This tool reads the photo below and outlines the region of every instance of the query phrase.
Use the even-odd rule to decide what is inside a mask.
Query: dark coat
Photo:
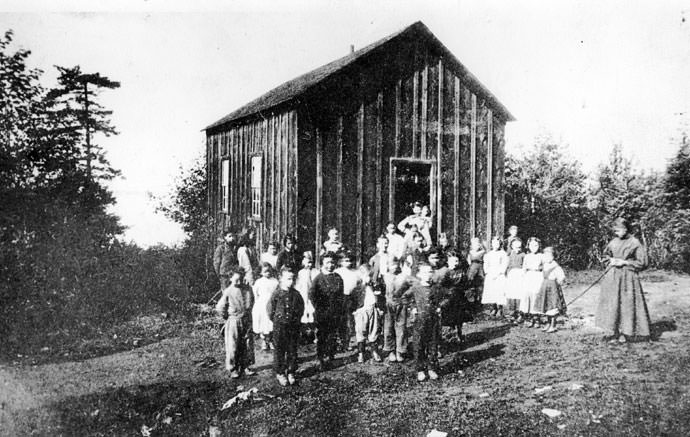
[[[286,266],[296,275],[302,267],[301,264],[301,255],[294,249],[290,251],[284,249],[278,253],[276,264],[276,270],[280,271],[283,266]]]
[[[292,287],[288,290],[282,290],[279,286],[273,293],[267,304],[267,313],[270,320],[276,325],[299,326],[304,310],[304,302],[299,292]]]
[[[225,242],[223,242],[214,250],[213,264],[216,274],[220,276],[229,275],[233,267],[237,265],[236,248],[229,245]]]
[[[342,278],[337,273],[325,274],[321,272],[314,279],[309,293],[309,297],[315,309],[315,323],[326,323],[331,321],[336,325],[345,311],[343,285]]]

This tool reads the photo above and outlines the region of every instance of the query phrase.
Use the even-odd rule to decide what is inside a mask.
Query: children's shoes
[[[358,352],[358,357],[357,359],[358,363],[364,363],[364,354],[360,352],[359,354]]]
[[[434,370],[428,370],[428,375],[430,380],[437,380],[439,376],[438,375]]]
[[[287,386],[288,384],[288,379],[282,374],[277,374],[276,377],[278,381],[281,386]],[[294,377],[293,378],[294,380]]]
[[[396,357],[397,362],[403,362],[404,360],[404,358],[402,354],[396,352],[395,359]]]
[[[417,373],[417,380],[418,382],[422,382],[426,380],[426,374],[422,371],[421,371]]]
[[[373,350],[372,352],[372,356],[375,362],[380,362],[382,361],[381,357],[378,352],[379,351]]]
[[[397,362],[396,355],[394,352],[390,352],[389,356],[388,357],[388,361],[391,362]]]
[[[234,370],[230,373],[230,377],[234,379],[236,379],[240,378],[240,373],[238,371]]]
[[[247,367],[245,370],[244,368],[244,374],[247,376],[253,376],[257,373]]]
[[[291,373],[290,372],[287,376],[287,380],[290,385],[294,385],[296,381],[295,375]]]

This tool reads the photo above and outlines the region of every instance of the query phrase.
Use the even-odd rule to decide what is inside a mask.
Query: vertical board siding
[[[321,132],[319,128],[316,128],[316,195],[315,238],[314,252],[315,256],[318,256],[321,246],[323,231],[323,222],[322,224],[323,209],[323,141]],[[320,261],[317,257],[316,264],[319,265]]]
[[[374,159],[375,163],[374,197],[375,219],[374,223],[376,227],[381,228],[382,208],[382,169],[383,147],[383,123],[382,119],[383,115],[383,92],[380,90],[377,96],[376,113],[375,151]],[[374,233],[375,234],[379,233],[375,228]]]
[[[453,233],[456,247],[460,247],[462,236],[460,228],[461,201],[460,194],[460,108],[461,102],[460,85],[460,81],[458,77],[453,77],[453,92],[454,96],[453,109],[453,142],[454,154],[453,177]]]
[[[343,230],[343,149],[344,145],[343,140],[343,116],[339,116],[337,122],[337,149],[336,178],[336,186],[337,190],[336,197],[336,201],[337,227],[342,234]]]
[[[364,132],[365,114],[364,103],[361,103],[359,109],[357,120],[357,206],[355,211],[357,215],[356,220],[356,239],[355,254],[358,262],[360,262],[362,258],[362,244],[363,232],[362,228],[363,222],[363,193],[364,151]]]
[[[476,210],[476,234],[482,241],[486,239],[487,221],[487,151],[488,144],[487,133],[487,109],[484,101],[482,101],[478,109],[477,138],[476,169],[476,193],[477,197]]]
[[[428,100],[429,88],[428,84],[429,80],[429,67],[426,62],[422,71],[422,80],[420,100],[421,112],[421,119],[420,124],[421,128],[420,137],[420,145],[421,149],[419,155],[421,159],[427,159],[427,147],[428,125]]]
[[[504,122],[494,116],[494,152],[493,156],[494,176],[494,185],[493,194],[495,203],[494,212],[494,235],[502,236],[504,233],[505,225],[504,208],[505,196],[504,173],[505,159]]]
[[[493,232],[493,150],[493,113],[489,108],[487,111],[487,132],[486,139],[487,143],[486,160],[486,208],[486,235],[487,243],[489,243]]]
[[[418,151],[419,129],[419,72],[415,71],[413,76],[412,113],[412,145],[411,156],[416,158]]]
[[[477,216],[476,211],[476,163],[477,119],[477,97],[473,92],[471,95],[471,115],[470,138],[470,209],[470,237],[473,238],[476,236],[476,220]]]
[[[445,165],[443,158],[443,146],[444,102],[444,72],[442,60],[439,58],[437,69],[438,78],[437,83],[437,105],[436,128],[436,160],[438,164],[438,182],[437,193],[436,212],[437,221],[436,225],[437,231],[437,239],[439,234],[444,231],[443,224],[443,220],[444,212],[442,207],[443,201],[448,199],[444,196],[443,183],[443,172]]]

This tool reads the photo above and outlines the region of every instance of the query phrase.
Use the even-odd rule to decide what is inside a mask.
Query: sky
[[[420,19],[475,76],[479,78],[518,119],[506,128],[506,151],[521,154],[537,136],[548,135],[566,146],[588,172],[604,161],[617,142],[641,169],[663,169],[678,147],[673,138],[690,114],[690,1],[400,1],[192,1],[30,1],[4,0],[0,2],[0,32],[13,28],[15,48],[31,49],[30,65],[45,70],[44,83],[53,86],[56,75],[53,66],[81,66],[83,72],[98,72],[122,83],[119,89],[102,93],[101,102],[114,111],[112,119],[120,135],[99,139],[114,167],[122,170],[122,177],[109,184],[118,202],[112,209],[128,228],[124,237],[143,246],[180,243],[185,237],[179,226],[154,211],[158,199],[168,199],[179,174],[204,154],[204,127],[281,83],[347,54],[352,43],[358,49]]]

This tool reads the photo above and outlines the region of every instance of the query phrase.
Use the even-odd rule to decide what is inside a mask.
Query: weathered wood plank
[[[337,157],[336,180],[336,187],[337,193],[336,197],[337,221],[337,227],[340,232],[343,232],[343,157],[343,117],[339,115],[337,123]]]
[[[477,131],[477,97],[473,92],[471,95],[471,117],[470,140],[470,221],[470,234],[473,239],[476,235],[476,197],[477,191],[476,182],[476,153]]]
[[[283,203],[283,214],[281,218],[283,223],[281,236],[284,236],[288,231],[288,227],[290,218],[289,216],[290,206],[288,202],[289,200],[289,186],[288,182],[289,170],[288,160],[289,154],[288,118],[288,113],[284,113],[282,117],[282,122],[283,140],[282,144],[283,156],[283,191],[282,195]]]
[[[376,233],[381,227],[382,193],[382,159],[383,137],[383,127],[382,123],[383,111],[383,92],[379,91],[377,96],[376,119],[376,129],[375,158],[376,162],[375,169],[375,196],[375,221],[374,228]]]
[[[322,219],[323,215],[323,201],[322,197],[323,193],[323,146],[321,130],[317,127],[315,132],[316,138],[316,203],[315,226],[315,242],[314,253],[316,257],[316,264],[320,266],[320,258],[318,255],[320,251],[322,243],[323,227]]]
[[[358,140],[357,155],[357,207],[355,212],[356,214],[356,244],[355,253],[358,263],[362,260],[362,247],[363,243],[362,238],[363,228],[363,203],[364,155],[364,121],[365,123],[364,103],[362,102],[359,108],[357,122],[357,136]]]
[[[460,242],[461,237],[459,217],[460,207],[460,122],[460,80],[456,75],[454,78],[454,120],[453,132],[454,164],[453,193],[453,231],[457,246]]]
[[[394,146],[394,156],[400,156],[401,131],[401,110],[402,79],[397,79],[395,87],[395,123]],[[392,213],[389,212],[389,220],[393,220]],[[393,210],[389,207],[389,211]]]
[[[413,97],[412,104],[413,108],[412,115],[412,157],[417,157],[418,148],[419,126],[419,72],[415,70],[413,78]]]
[[[437,201],[436,212],[437,224],[436,228],[437,234],[437,238],[443,230],[442,218],[443,216],[443,204],[442,175],[443,125],[443,101],[444,79],[444,71],[442,59],[439,59],[438,64],[438,97],[437,129],[436,160],[438,164],[438,174],[437,181],[438,185],[437,190]]]
[[[428,124],[428,98],[429,66],[425,59],[424,67],[422,71],[421,107],[421,139],[420,143],[421,148],[419,157],[422,159],[427,159],[427,146]]]
[[[291,173],[292,177],[291,188],[292,193],[291,196],[291,221],[290,232],[295,236],[297,232],[298,198],[298,183],[299,179],[297,154],[298,150],[298,119],[296,111],[292,110],[291,113],[291,130],[290,134],[291,142]]]
[[[487,116],[487,196],[487,231],[486,238],[490,241],[493,231],[493,117],[492,110],[489,108]]]

